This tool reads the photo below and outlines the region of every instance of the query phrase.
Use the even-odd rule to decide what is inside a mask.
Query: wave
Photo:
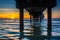
[[[13,20],[9,20],[13,23],[8,22],[6,23],[2,22],[4,23],[0,23],[0,38],[8,38],[15,39],[16,37],[16,40],[18,40],[20,34],[19,27],[19,22],[15,22],[17,23],[13,22]],[[60,26],[60,21],[54,21],[53,19],[52,24],[53,28],[52,26],[53,30],[52,28],[52,36],[60,36],[60,27],[57,26]],[[47,21],[46,20],[42,22],[42,26],[44,27],[41,28],[43,32],[42,31],[42,35],[47,35]],[[26,19],[24,22],[24,29],[28,29],[31,28],[29,19],[28,22]],[[31,30],[27,31],[29,30],[26,31],[26,30],[23,32],[31,32]],[[6,21],[6,20],[5,19],[5,21]],[[27,39],[26,38],[26,40],[27,40]]]
[[[9,25],[14,24],[20,24],[18,23],[1,23],[4,24],[11,24]]]

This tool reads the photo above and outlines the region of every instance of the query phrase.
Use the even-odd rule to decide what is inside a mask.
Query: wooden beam
[[[20,12],[19,10],[20,14],[20,39],[23,38],[24,32],[23,33],[24,27],[24,21],[23,23],[24,19],[24,14],[23,16],[24,12],[23,14],[23,8],[20,8]]]
[[[48,40],[50,40],[50,38],[52,35],[51,31],[52,33],[52,8],[49,7],[47,10],[48,12],[48,19],[47,30]]]

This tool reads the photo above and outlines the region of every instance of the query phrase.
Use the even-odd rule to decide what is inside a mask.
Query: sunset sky
[[[13,0],[0,0],[0,18],[19,18],[19,11],[20,10],[16,9],[15,1]],[[60,0],[57,0],[57,5],[54,9],[53,7],[52,14],[53,14],[52,17],[55,18],[60,18]],[[29,18],[29,13],[25,10],[24,14],[24,18]],[[45,19],[47,16],[47,14],[45,13],[47,13],[45,9],[44,13],[45,15]]]

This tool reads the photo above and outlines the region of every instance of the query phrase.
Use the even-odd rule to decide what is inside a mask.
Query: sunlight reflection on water
[[[18,40],[20,32],[19,29],[19,20],[15,19],[17,20],[5,20],[7,19],[1,21],[0,19],[1,22],[0,25],[0,38],[12,38],[10,39]],[[59,32],[60,28],[58,27],[59,25],[60,23],[60,22],[54,21],[53,20],[53,25],[55,25],[55,26],[51,27],[53,28],[52,32],[52,36],[60,36],[60,30]],[[23,32],[33,32],[30,30],[34,29],[30,27],[30,24],[29,19],[27,22],[25,19],[24,23],[25,21],[24,25],[25,25],[24,29],[31,29],[27,31],[26,30]],[[42,35],[47,35],[47,32],[46,21],[42,22],[42,24],[43,25],[42,29],[43,33],[42,31]],[[30,40],[26,38],[25,38],[22,40]],[[57,24],[58,26],[56,27],[55,27]],[[56,25],[55,24],[54,22],[56,22]],[[44,22],[46,23],[44,24],[43,24]],[[23,34],[26,35],[28,34]],[[28,35],[30,35],[29,33]],[[59,23],[59,24],[58,24],[58,23]]]

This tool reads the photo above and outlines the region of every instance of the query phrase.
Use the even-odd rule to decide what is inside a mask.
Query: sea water
[[[19,19],[0,19],[0,38],[3,39],[12,39],[19,40],[20,33],[19,29],[20,25],[19,27],[20,23],[19,25]],[[55,36],[57,38],[57,36],[60,36],[60,18],[56,18],[52,19],[52,36]],[[42,35],[47,35],[47,20],[45,18],[42,23],[41,21],[42,29]],[[31,28],[30,23],[30,19],[25,19],[24,22],[24,29],[28,29]],[[30,39],[25,37],[23,40],[28,40]],[[54,39],[52,37],[52,40],[60,40],[60,39]],[[30,32],[28,30],[24,32]]]

